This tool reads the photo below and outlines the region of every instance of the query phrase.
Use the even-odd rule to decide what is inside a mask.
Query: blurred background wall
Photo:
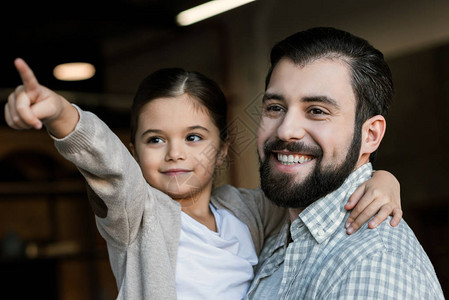
[[[391,171],[400,181],[404,217],[413,229],[433,262],[445,294],[449,294],[449,192],[447,188],[449,140],[449,2],[442,0],[361,1],[357,0],[323,1],[259,0],[210,19],[185,27],[178,27],[174,22],[175,13],[206,1],[193,0],[183,1],[133,0],[91,1],[79,0],[66,2],[14,3],[10,14],[1,20],[2,53],[0,59],[0,98],[2,110],[8,95],[20,81],[13,67],[13,58],[21,56],[30,64],[42,84],[58,91],[83,108],[95,112],[128,144],[128,110],[138,84],[147,74],[161,67],[181,67],[202,72],[218,82],[227,96],[230,108],[229,123],[234,137],[228,165],[217,174],[217,185],[228,183],[243,187],[256,187],[259,183],[255,139],[261,96],[263,92],[269,52],[274,43],[297,31],[316,26],[332,26],[349,31],[366,39],[383,52],[392,70],[396,89],[394,101],[389,117],[387,133],[381,146],[375,168]],[[97,232],[85,193],[84,184],[76,169],[59,156],[46,132],[14,131],[8,128],[2,118],[0,126],[0,280],[5,283],[5,293],[12,293],[17,300],[38,294],[47,299],[113,299],[118,295],[110,268],[104,242]],[[82,82],[60,82],[53,77],[52,70],[58,63],[71,61],[90,61],[96,66],[97,72],[93,78]]]

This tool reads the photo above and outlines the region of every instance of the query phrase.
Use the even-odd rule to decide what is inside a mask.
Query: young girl
[[[143,80],[134,99],[131,118],[131,153],[98,117],[71,104],[61,96],[39,84],[32,71],[20,58],[14,62],[23,82],[9,97],[5,109],[5,117],[8,124],[15,129],[41,128],[43,124],[55,140],[55,145],[61,154],[76,165],[89,184],[89,196],[96,218],[98,229],[107,242],[111,265],[119,291],[118,299],[240,299],[244,297],[253,277],[253,270],[265,239],[276,232],[285,220],[287,210],[275,206],[266,199],[260,189],[239,189],[226,185],[212,192],[213,170],[222,163],[227,153],[226,102],[222,92],[214,82],[200,74],[179,69],[163,69],[152,74]],[[401,217],[397,181],[388,173],[376,172],[376,176],[356,192],[363,193],[364,189],[377,190],[385,185],[386,197],[374,198],[366,191],[360,212],[370,203],[364,212],[372,216],[382,206],[375,220],[382,221],[393,211],[390,207],[397,209],[391,225],[396,225]],[[394,201],[388,202],[391,194]]]

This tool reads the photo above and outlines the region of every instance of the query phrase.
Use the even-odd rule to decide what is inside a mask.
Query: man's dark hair
[[[270,57],[271,62],[271,66],[268,72],[265,83],[265,89],[268,86],[273,69],[282,58],[287,58],[297,65],[302,66],[322,58],[339,59],[347,63],[350,68],[352,79],[352,86],[356,100],[356,113],[355,130],[360,130],[364,122],[375,115],[381,115],[386,117],[390,104],[391,106],[394,91],[391,72],[381,52],[373,47],[369,42],[363,39],[345,31],[329,27],[317,27],[296,33],[286,38],[275,45],[272,49]],[[375,159],[376,151],[370,155],[370,162]]]

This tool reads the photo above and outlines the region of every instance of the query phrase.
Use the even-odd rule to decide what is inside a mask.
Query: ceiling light
[[[176,16],[176,22],[181,26],[186,26],[200,21],[232,9],[256,0],[214,0],[192,8],[184,11],[180,13]]]
[[[78,62],[70,63],[61,64],[55,67],[53,71],[53,75],[58,79],[64,81],[76,81],[85,80],[90,78],[94,76],[95,72],[95,68],[92,64],[88,63]]]

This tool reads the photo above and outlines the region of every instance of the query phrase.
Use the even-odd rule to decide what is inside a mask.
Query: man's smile
[[[288,166],[298,164],[302,164],[311,160],[315,158],[313,156],[304,154],[287,152],[274,152],[274,155],[281,164],[284,165]]]

